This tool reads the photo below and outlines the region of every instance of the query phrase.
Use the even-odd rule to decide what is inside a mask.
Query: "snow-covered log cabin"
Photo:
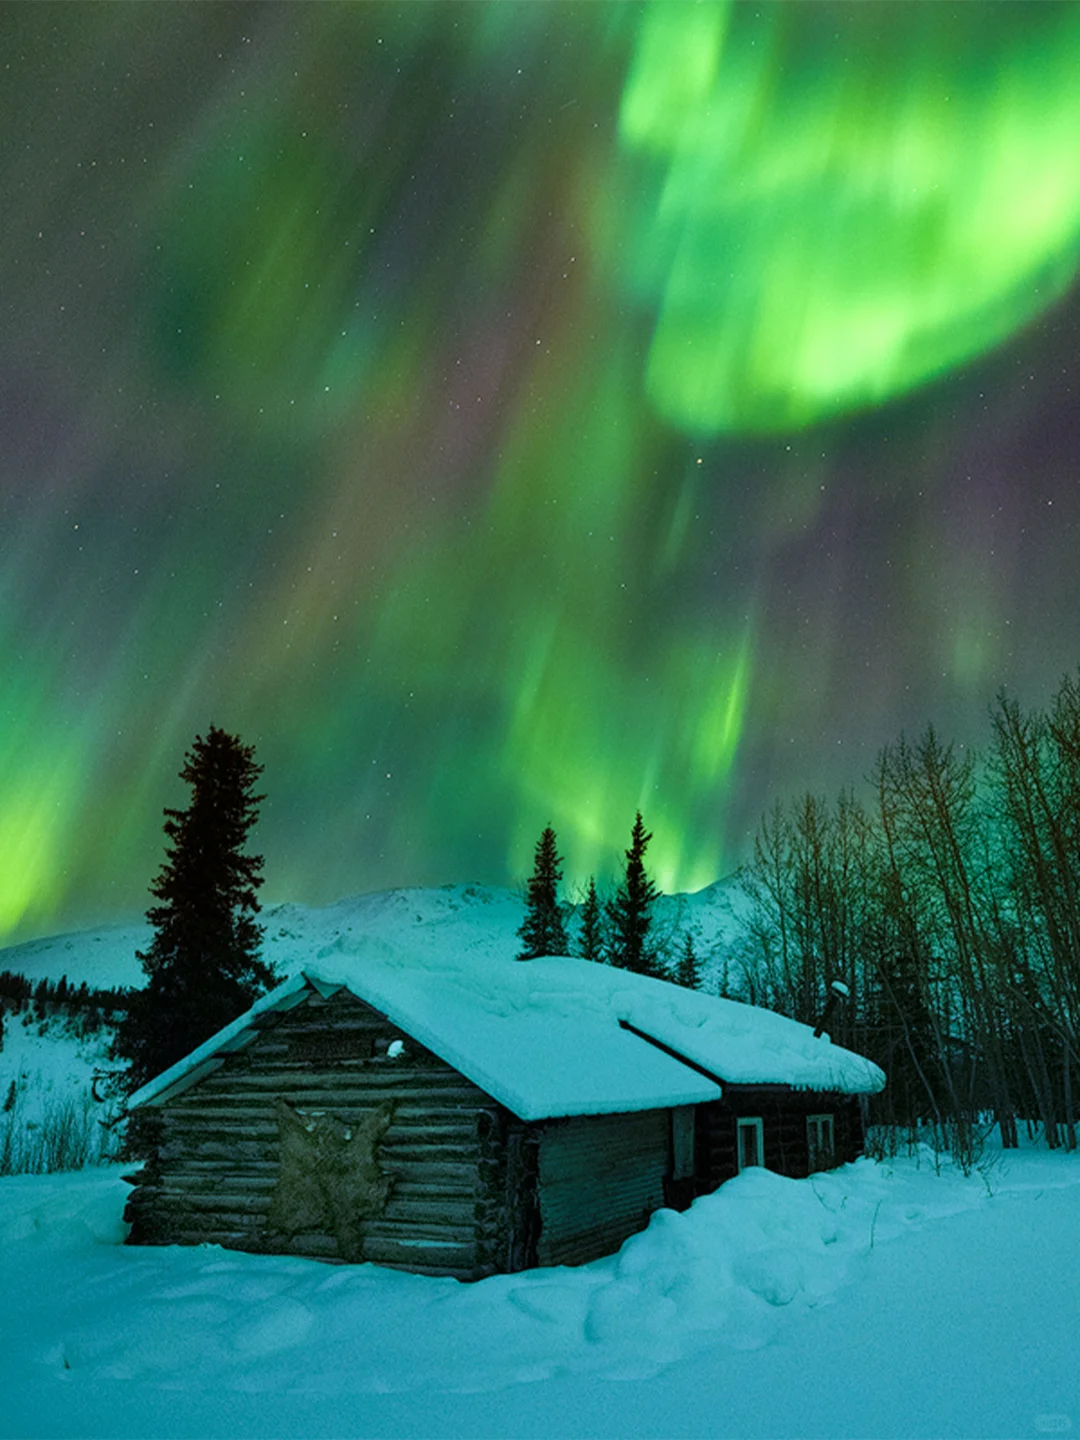
[[[885,1077],[873,1063],[774,1013],[581,960],[556,957],[520,962],[464,957],[434,967],[386,957],[342,956],[340,974],[305,969],[258,1001],[251,1010],[130,1098],[152,1147],[126,1207],[131,1243],[216,1243],[235,1249],[379,1263],[422,1273],[472,1279],[534,1266],[584,1262],[614,1251],[664,1204],[683,1207],[751,1164],[798,1176],[855,1158],[863,1145],[859,1097],[881,1089]]]

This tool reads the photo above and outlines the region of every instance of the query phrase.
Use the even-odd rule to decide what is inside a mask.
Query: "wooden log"
[[[256,1127],[252,1139],[268,1134],[276,1134],[278,1128],[272,1100],[256,1107],[245,1110],[241,1108],[221,1109],[211,1105],[197,1109],[184,1109],[174,1108],[164,1112],[164,1144],[173,1136],[202,1135],[218,1127],[228,1134],[241,1133],[241,1128],[245,1123]]]
[[[253,1237],[265,1230],[265,1217],[237,1211],[211,1211],[158,1203],[150,1219],[155,1232],[164,1235],[182,1234],[205,1236],[225,1233]]]
[[[169,1168],[163,1172],[160,1189],[190,1193],[204,1193],[211,1194],[223,1190],[255,1194],[270,1193],[276,1185],[280,1167],[272,1167],[259,1173],[253,1173],[246,1168],[236,1169],[223,1166],[213,1170],[204,1169],[192,1170],[186,1164]]]
[[[433,1185],[437,1186],[466,1187],[472,1190],[477,1189],[478,1177],[477,1165],[466,1160],[461,1162],[414,1159],[403,1159],[390,1152],[379,1152],[379,1167],[388,1175],[395,1177],[396,1181],[414,1186]]]
[[[303,1066],[236,1069],[221,1069],[196,1088],[201,1095],[227,1096],[238,1094],[254,1095],[289,1088],[311,1091],[320,1089],[334,1094],[341,1089],[364,1091],[370,1088],[392,1087],[404,1090],[415,1089],[434,1095],[456,1092],[466,1094],[478,1105],[488,1100],[485,1093],[452,1070],[426,1072],[394,1061],[368,1060],[341,1063],[333,1068]],[[193,1091],[177,1097],[176,1103],[191,1102]]]
[[[179,1167],[192,1174],[205,1173],[209,1175],[223,1172],[255,1175],[276,1174],[280,1163],[261,1146],[243,1155],[234,1155],[227,1144],[200,1143],[189,1147],[175,1147],[176,1153],[161,1153],[160,1158],[167,1169]]]
[[[269,1208],[269,1195],[237,1192],[218,1192],[192,1191],[173,1187],[170,1182],[161,1188],[156,1203],[163,1212],[170,1209],[186,1211],[192,1214],[218,1212],[240,1217],[253,1215],[264,1216]]]
[[[259,1041],[260,1047],[288,1043],[293,1037],[331,1033],[369,1032],[391,1030],[395,1035],[401,1033],[389,1020],[373,1011],[367,1013],[342,1011],[331,1021],[306,1017],[304,1009],[297,1009],[289,1019],[285,1018]]]
[[[476,1175],[467,1173],[455,1178],[437,1182],[419,1179],[406,1171],[395,1173],[386,1171],[394,1196],[420,1199],[469,1201],[476,1203],[485,1196],[484,1187],[478,1183]]]
[[[476,1261],[475,1246],[471,1243],[450,1238],[444,1239],[430,1236],[398,1238],[370,1233],[364,1237],[364,1259],[377,1263],[407,1263],[410,1269],[419,1264],[433,1264],[445,1268],[471,1268]]]
[[[234,1142],[250,1135],[249,1143],[260,1143],[265,1139],[277,1139],[278,1125],[271,1104],[263,1108],[245,1111],[239,1109],[224,1111],[211,1109],[206,1115],[189,1112],[169,1112],[166,1122],[166,1143],[194,1138],[197,1143],[221,1136]],[[447,1118],[446,1112],[407,1110],[400,1106],[395,1109],[385,1143],[421,1145],[434,1144],[461,1152],[467,1147],[472,1154],[478,1142],[470,1115],[461,1119]],[[324,1112],[356,1117],[365,1112],[327,1106]]]
[[[364,1235],[369,1238],[392,1239],[402,1244],[430,1240],[442,1243],[473,1244],[475,1239],[474,1222],[467,1216],[456,1221],[444,1214],[434,1214],[422,1221],[413,1216],[394,1215],[389,1209],[380,1216],[365,1222]]]
[[[381,1048],[386,1042],[381,1038],[372,1042],[375,1048],[369,1052],[361,1049],[359,1043],[349,1052],[342,1047],[318,1057],[313,1050],[304,1056],[290,1055],[286,1060],[264,1063],[261,1057],[254,1057],[248,1066],[237,1066],[221,1072],[226,1079],[261,1076],[275,1073],[296,1076],[325,1072],[329,1068],[338,1069],[342,1075],[366,1076],[383,1074],[391,1076],[411,1074],[423,1083],[437,1084],[440,1080],[455,1079],[460,1083],[461,1077],[444,1065],[425,1064],[414,1055],[392,1057]]]
[[[383,1142],[379,1153],[383,1163],[399,1165],[410,1165],[418,1163],[467,1165],[471,1168],[481,1163],[476,1157],[476,1147],[472,1145],[453,1144],[427,1139],[424,1132],[415,1129],[401,1130],[392,1125]]]
[[[202,1117],[246,1111],[259,1114],[258,1106],[281,1096],[294,1108],[323,1110],[374,1107],[386,1100],[419,1106],[467,1109],[476,1112],[478,1091],[444,1085],[436,1092],[418,1085],[387,1083],[357,1084],[351,1081],[331,1087],[299,1086],[277,1084],[258,1089],[217,1092],[203,1086],[195,1087],[172,1101],[177,1113]]]
[[[475,1229],[475,1200],[440,1196],[430,1200],[417,1195],[402,1195],[392,1192],[382,1216],[368,1223],[372,1227],[395,1221],[411,1227],[437,1226],[462,1229],[472,1235]]]
[[[314,1259],[340,1261],[337,1238],[321,1234],[298,1234],[289,1237],[287,1243],[268,1235],[260,1238],[259,1243],[272,1253],[286,1253]]]
[[[218,1117],[231,1123],[246,1117],[257,1123],[265,1123],[273,1115],[275,1102],[281,1098],[293,1109],[316,1114],[334,1113],[344,1118],[365,1114],[385,1103],[407,1105],[416,1119],[405,1118],[397,1123],[416,1123],[421,1116],[428,1115],[434,1120],[441,1115],[464,1122],[466,1116],[475,1115],[475,1107],[465,1093],[451,1093],[434,1101],[422,1092],[379,1087],[358,1089],[341,1087],[335,1091],[323,1090],[298,1090],[288,1087],[280,1087],[261,1095],[243,1094],[223,1096],[207,1094],[197,1103],[191,1103],[174,1112],[177,1116],[205,1121]]]

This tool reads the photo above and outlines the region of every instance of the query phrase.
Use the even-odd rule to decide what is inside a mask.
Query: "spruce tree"
[[[685,935],[684,948],[677,967],[675,977],[676,983],[683,987],[696,990],[700,988],[701,978],[700,969],[695,950],[692,934],[688,930]]]
[[[130,1063],[125,1083],[133,1090],[170,1066],[246,1010],[260,992],[273,983],[273,970],[259,958],[263,931],[256,921],[263,858],[243,853],[262,796],[253,791],[263,767],[254,761],[254,748],[212,725],[205,738],[197,735],[179,776],[193,789],[187,810],[165,809],[166,859],[149,890],[158,902],[146,914],[155,932],[148,949],[137,955],[148,981],[143,989],[131,993],[125,1017],[118,1028],[114,1055]]]
[[[561,860],[557,852],[556,834],[550,824],[543,831],[535,847],[534,871],[528,882],[526,900],[526,916],[517,933],[522,942],[522,948],[516,959],[526,960],[545,955],[567,955],[569,951],[562,912],[558,899],[558,885],[562,875]]]
[[[590,878],[587,893],[581,909],[581,924],[577,952],[581,957],[594,962],[602,962],[604,958],[604,933],[603,916],[594,878]]]
[[[645,830],[640,810],[638,810],[632,831],[630,848],[625,852],[626,862],[624,876],[614,896],[607,904],[610,938],[610,952],[612,964],[642,974],[654,974],[656,970],[655,946],[651,942],[651,909],[659,892],[644,868],[644,853],[653,835]]]

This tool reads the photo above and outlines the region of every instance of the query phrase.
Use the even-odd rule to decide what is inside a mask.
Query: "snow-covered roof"
[[[160,1103],[222,1063],[225,1055],[251,1042],[258,1032],[252,1023],[260,1014],[300,1004],[314,991],[350,990],[525,1121],[588,1113],[613,1113],[688,1105],[720,1097],[722,1084],[785,1084],[808,1090],[872,1093],[884,1086],[883,1072],[866,1059],[813,1035],[811,1028],[762,1009],[690,991],[670,983],[578,959],[550,957],[523,962],[477,954],[418,961],[373,946],[333,955],[333,964],[308,966],[258,1001],[249,1012],[133,1095],[128,1108]]]

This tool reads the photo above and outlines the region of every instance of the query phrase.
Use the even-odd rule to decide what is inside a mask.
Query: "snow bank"
[[[16,1402],[0,1414],[0,1434],[410,1435],[1011,1435],[1080,1415],[1080,1387],[1071,1344],[1080,1313],[1074,1258],[1080,1241],[1080,1164],[1074,1155],[1010,1155],[999,1170],[966,1178],[946,1165],[939,1176],[926,1154],[884,1166],[865,1161],[801,1182],[750,1170],[683,1214],[661,1210],[617,1255],[583,1267],[540,1270],[466,1285],[363,1266],[331,1267],[295,1258],[253,1256],[210,1248],[123,1249],[119,1218],[126,1188],[116,1172],[0,1180],[0,1391]],[[957,1335],[971,1345],[958,1356],[951,1345]]]

